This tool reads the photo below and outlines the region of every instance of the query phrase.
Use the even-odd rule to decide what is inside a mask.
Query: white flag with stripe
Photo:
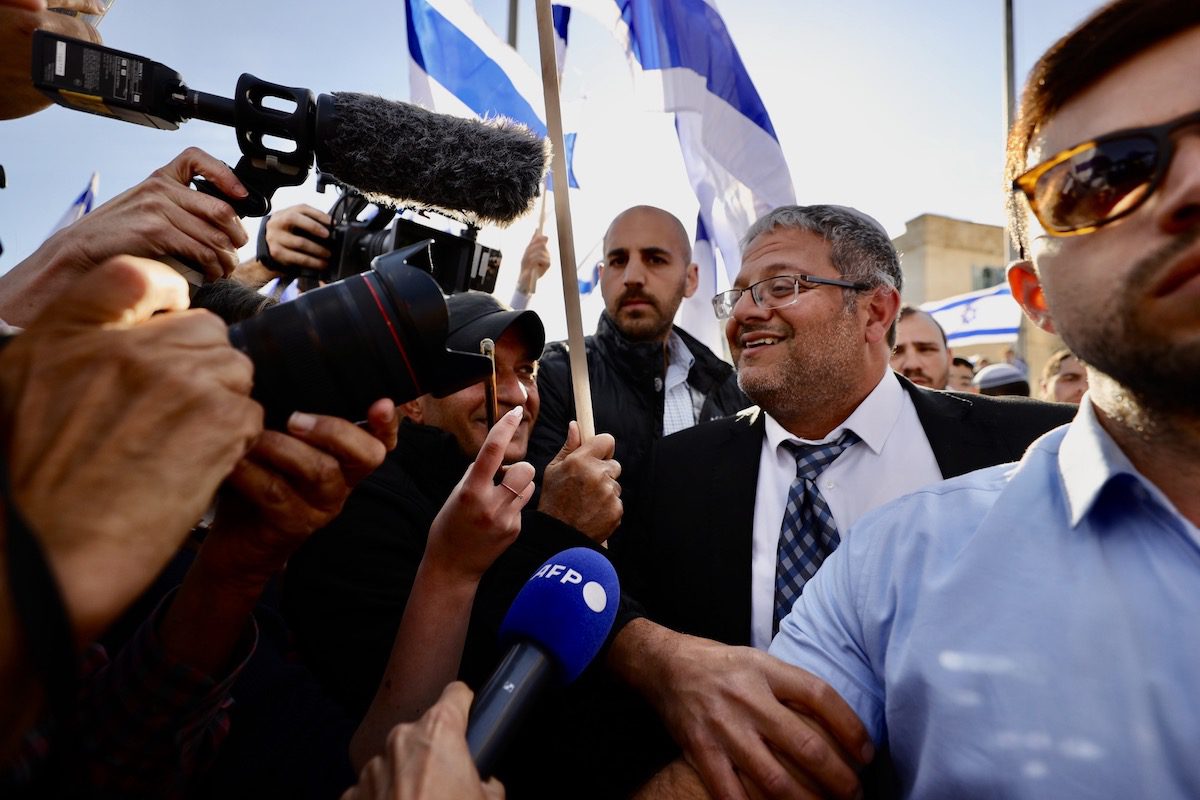
[[[1009,343],[1017,340],[1023,312],[1013,297],[1008,284],[1001,285],[936,301],[926,302],[919,307],[931,314],[944,330],[950,347],[955,348],[971,345],[993,343]]]

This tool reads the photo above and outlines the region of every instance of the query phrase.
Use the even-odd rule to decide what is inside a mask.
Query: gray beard
[[[738,385],[756,404],[778,421],[817,416],[844,403],[854,384],[854,378],[860,374],[862,367],[852,349],[855,341],[849,319],[857,312],[857,307],[845,310],[837,325],[819,344],[802,345],[799,353],[791,353],[786,367],[769,374],[759,374],[748,379],[744,373],[738,372]],[[797,344],[796,338],[791,338],[788,345]]]

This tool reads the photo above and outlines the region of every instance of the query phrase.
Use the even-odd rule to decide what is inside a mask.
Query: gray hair
[[[783,206],[775,209],[759,219],[748,229],[742,241],[743,252],[759,236],[779,228],[810,231],[831,244],[831,263],[845,279],[869,284],[873,287],[888,286],[898,291],[902,288],[903,278],[897,253],[884,228],[873,218],[853,208],[834,205],[814,205],[810,206]]]

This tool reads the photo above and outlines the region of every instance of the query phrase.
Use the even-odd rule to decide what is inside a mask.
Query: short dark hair
[[[206,309],[218,315],[229,326],[257,315],[277,302],[274,298],[260,294],[254,289],[231,278],[224,278],[204,284],[196,289],[191,300],[191,307]]]
[[[947,336],[944,329],[936,319],[930,313],[910,304],[904,304],[901,308],[897,318],[897,323],[913,315],[921,315],[928,319],[935,327],[939,333],[943,342],[944,347],[948,350],[949,348]]]
[[[1014,179],[1026,171],[1028,146],[1052,116],[1069,101],[1117,67],[1162,41],[1200,23],[1200,4],[1194,0],[1116,0],[1101,9],[1056,43],[1040,58],[1030,73],[1021,101],[1019,114],[1009,133],[1005,181],[1010,231],[1022,256],[1027,258],[1029,241],[1025,223],[1025,201],[1021,193],[1008,191]]]
[[[966,367],[971,370],[973,376],[975,369],[971,361],[967,358],[959,356],[954,356],[951,363],[955,366]]]

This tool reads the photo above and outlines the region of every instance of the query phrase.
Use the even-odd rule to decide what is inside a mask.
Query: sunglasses
[[[1200,124],[1200,110],[1159,125],[1117,131],[1074,146],[1059,153],[1024,173],[1013,182],[1012,190],[1024,193],[1034,214],[1050,236],[1070,236],[1086,234],[1132,213],[1146,201],[1160,185],[1174,155],[1173,134],[1182,128]]]

